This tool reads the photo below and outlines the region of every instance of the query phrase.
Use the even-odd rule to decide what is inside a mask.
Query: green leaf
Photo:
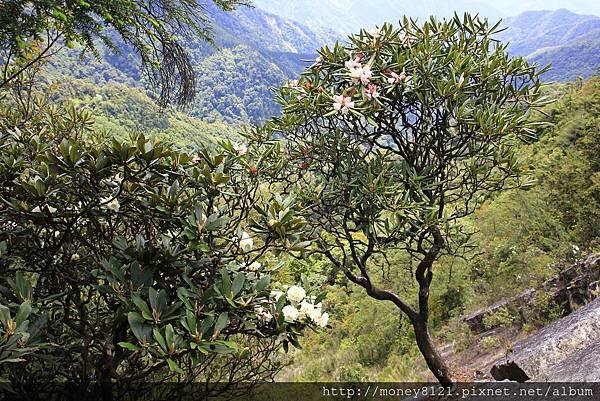
[[[11,318],[10,312],[9,308],[1,304],[0,305],[0,321],[6,326],[7,321]]]
[[[199,330],[202,335],[206,334],[214,324],[215,320],[214,316],[207,316],[202,322],[200,326]]]
[[[165,328],[165,337],[167,345],[170,346],[174,343],[174,330],[171,324],[168,324]]]
[[[271,280],[271,277],[266,275],[262,277],[261,277],[256,284],[256,286],[255,288],[257,292],[263,291],[269,284]]]
[[[234,297],[238,295],[242,289],[244,285],[245,281],[245,275],[242,271],[236,275],[236,276],[232,284],[232,288],[231,289],[233,296]]]
[[[169,349],[165,340],[163,336],[157,328],[153,329],[153,333],[154,337],[164,352],[168,352],[170,350]]]
[[[152,320],[152,315],[150,311],[150,309],[145,301],[137,294],[132,294],[131,299],[141,312],[143,317],[148,320]]]
[[[221,270],[222,284],[221,290],[223,294],[228,294],[230,290],[231,286],[231,280],[227,270],[224,266]]]
[[[27,319],[31,313],[32,309],[30,301],[25,301],[27,302],[24,302],[20,305],[16,315],[15,320],[17,326],[21,325]]]
[[[171,371],[174,371],[172,372],[183,374],[184,372],[178,365],[175,361],[169,358],[168,360],[167,358],[167,362]]]
[[[219,315],[215,324],[215,332],[219,332],[225,328],[228,325],[229,321],[228,313],[224,312]]]
[[[131,329],[134,334],[139,341],[150,341],[151,335],[152,330],[150,326],[146,324],[144,319],[139,313],[135,312],[128,312],[128,321]]]
[[[117,344],[123,348],[124,348],[134,352],[139,351],[141,348],[138,346],[128,342],[120,342]]]

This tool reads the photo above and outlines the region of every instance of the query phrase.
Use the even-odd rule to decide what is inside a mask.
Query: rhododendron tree
[[[348,44],[320,48],[319,61],[306,70],[295,85],[283,86],[277,94],[283,113],[252,133],[256,142],[268,144],[280,137],[284,145],[285,172],[281,177],[287,191],[301,198],[316,241],[312,250],[326,255],[333,266],[351,282],[363,288],[373,298],[394,303],[412,322],[418,346],[433,374],[442,384],[449,385],[452,381],[450,372],[435,346],[428,329],[430,288],[434,277],[435,261],[444,255],[454,255],[464,250],[469,234],[459,221],[470,214],[491,194],[504,188],[521,185],[521,167],[515,145],[535,134],[535,124],[528,116],[545,102],[541,95],[540,70],[520,58],[510,58],[504,45],[494,40],[498,24],[490,26],[487,21],[467,15],[440,21],[432,18],[421,24],[405,18],[397,28],[388,24],[374,31],[362,31],[350,37]],[[408,273],[418,288],[418,296],[413,299],[381,280],[373,266],[373,258],[386,261],[390,252],[404,252],[412,262],[405,266],[388,266]]]
[[[219,355],[231,355],[227,366],[229,381],[235,381],[238,374],[261,381],[270,376],[261,376],[278,346],[296,345],[304,328],[324,326],[322,315],[314,312],[307,318],[286,319],[285,307],[295,308],[308,294],[296,285],[293,291],[275,299],[268,260],[273,252],[303,252],[310,243],[303,240],[306,224],[293,197],[282,198],[261,190],[264,178],[275,175],[282,164],[266,163],[268,153],[277,153],[277,146],[258,148],[224,142],[215,150],[189,153],[142,135],[126,141],[92,139],[90,115],[72,108],[62,112],[58,108],[25,117],[17,109],[0,108],[5,117],[0,134],[0,267],[2,288],[16,287],[17,292],[0,292],[0,345],[6,357],[1,359],[3,379],[23,384],[34,377],[37,383],[99,383],[103,394],[110,394],[112,383],[123,384],[156,381],[213,379],[218,376]],[[235,355],[256,355],[261,358],[244,364]]]

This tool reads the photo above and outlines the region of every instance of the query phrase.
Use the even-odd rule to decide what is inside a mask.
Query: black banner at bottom
[[[2,389],[2,400],[53,401],[63,400],[92,401],[177,401],[231,400],[258,401],[334,401],[353,400],[394,401],[409,400],[471,400],[492,401],[535,400],[556,401],[560,400],[577,401],[593,401],[600,400],[600,382],[542,382],[538,383],[490,382],[456,383],[453,388],[445,388],[433,383],[396,383],[388,382],[372,383],[317,382],[313,383],[261,383],[252,385],[241,383],[233,385],[225,383],[139,383],[135,385],[118,383],[92,383],[84,385],[75,383],[47,384],[36,383],[18,384],[13,383],[9,388]]]

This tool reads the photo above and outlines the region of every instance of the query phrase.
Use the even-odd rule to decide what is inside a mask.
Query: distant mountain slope
[[[564,9],[553,11],[529,11],[514,17],[504,19],[503,24],[507,29],[498,35],[499,39],[505,42],[510,42],[509,51],[514,54],[524,56],[540,65],[552,64],[552,69],[544,77],[549,80],[565,81],[574,79],[579,76],[588,77],[595,73],[600,64],[600,17],[576,14]]]
[[[202,41],[193,39],[186,43],[198,76],[198,95],[194,105],[188,110],[191,115],[209,122],[219,121],[235,124],[260,121],[277,113],[278,109],[272,99],[271,88],[279,85],[289,78],[298,74],[308,61],[314,58],[316,49],[335,40],[333,32],[322,29],[316,32],[303,25],[265,12],[257,8],[241,7],[232,12],[221,11],[211,2],[205,2],[205,9],[211,18],[216,47]],[[117,55],[100,47],[100,61],[88,54],[81,59],[79,50],[64,50],[48,64],[47,72],[55,82],[63,82],[72,79],[82,79],[98,86],[119,83],[145,90],[145,86],[140,71],[138,58],[128,47],[120,44],[121,54]]]

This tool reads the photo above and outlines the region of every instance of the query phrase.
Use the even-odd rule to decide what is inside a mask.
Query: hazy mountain
[[[308,25],[313,29],[322,26],[331,27],[343,33],[349,33],[357,31],[361,28],[368,28],[388,22],[396,23],[404,15],[416,18],[425,18],[431,15],[443,16],[452,14],[454,10],[480,12],[496,17],[501,15],[500,11],[493,7],[477,1],[443,2],[418,2],[403,0],[376,0],[372,1],[340,0],[322,1],[300,0],[291,1],[281,0],[254,0],[256,5],[269,11],[290,19],[296,20]]]
[[[515,15],[530,10],[553,10],[561,8],[567,8],[575,12],[600,15],[600,3],[596,0],[506,0],[502,1],[486,0],[424,0],[420,1],[400,0],[327,0],[323,1],[305,0],[253,0],[254,4],[270,12],[305,24],[313,28],[322,26],[333,28],[344,33],[350,33],[364,27],[369,28],[375,25],[380,25],[384,22],[396,22],[404,15],[414,18],[422,19],[434,15],[440,17],[452,15],[455,11],[462,13],[466,11],[475,12],[494,20],[504,17]]]
[[[545,79],[562,81],[574,79],[579,76],[588,77],[594,73],[600,65],[600,17],[589,15],[579,15],[564,9],[553,11],[532,11],[523,13],[518,16],[504,19],[503,24],[507,29],[499,34],[498,38],[505,42],[509,42],[509,50],[512,54],[525,56],[530,60],[542,65],[552,64],[552,70],[545,75]]]

